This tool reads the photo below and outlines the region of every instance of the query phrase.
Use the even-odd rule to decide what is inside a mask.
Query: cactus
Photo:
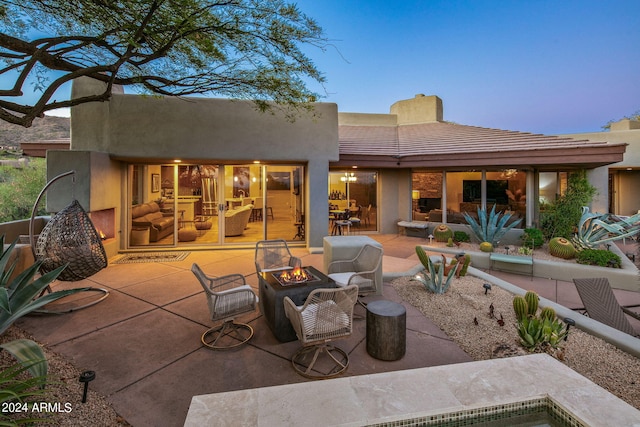
[[[483,252],[493,252],[493,245],[489,242],[485,242],[487,241],[480,243],[480,250]]]
[[[454,245],[453,240],[454,239],[450,237],[447,242],[446,246],[449,247],[453,247]]]
[[[526,300],[528,307],[528,314],[531,316],[535,316],[537,312],[538,308],[539,299],[538,294],[532,291],[527,291],[524,296],[525,301]]]
[[[514,311],[518,320],[519,321],[523,320],[527,315],[528,310],[528,306],[526,300],[521,296],[515,296],[513,300],[513,305]]]
[[[471,257],[469,254],[465,254],[463,264],[462,270],[461,268],[459,276],[466,276],[468,268],[471,263]]]
[[[429,268],[429,257],[421,246],[416,246],[415,250],[419,259],[425,270]]]
[[[552,321],[556,318],[556,314],[554,309],[550,307],[545,307],[541,309],[540,318],[543,319],[547,319],[551,321]]]
[[[568,259],[575,257],[576,252],[575,248],[572,243],[568,240],[562,237],[555,237],[549,241],[549,252],[551,255],[559,258]]]
[[[444,224],[440,224],[439,226],[435,228],[433,234],[437,242],[447,242],[449,238],[453,238],[453,233],[452,231],[448,226]]]

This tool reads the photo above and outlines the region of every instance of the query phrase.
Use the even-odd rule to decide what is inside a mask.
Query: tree
[[[593,198],[597,193],[597,189],[590,184],[584,170],[578,170],[569,173],[567,187],[565,193],[555,201],[549,204],[543,214],[541,211],[541,229],[546,239],[549,240],[555,237],[563,237],[570,241],[576,231],[582,215],[582,207],[590,204]]]
[[[127,0],[116,1],[96,0],[3,0],[0,4],[0,58],[4,63],[0,75],[14,81],[13,87],[0,90],[0,119],[26,127],[49,110],[109,99],[114,85],[131,86],[143,93],[177,96],[204,94],[254,100],[262,111],[270,109],[270,100],[283,107],[306,108],[319,96],[307,87],[308,82],[324,83],[324,77],[302,50],[303,45],[325,48],[327,43],[321,27],[312,19],[284,0]],[[56,89],[82,75],[106,82],[106,90],[98,95],[66,100],[54,99]],[[30,79],[40,94],[39,100],[26,105],[18,103]]]

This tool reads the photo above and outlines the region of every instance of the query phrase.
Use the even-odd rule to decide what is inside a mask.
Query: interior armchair
[[[286,269],[291,269],[297,266],[301,266],[301,259],[292,255],[285,240],[281,239],[275,239],[273,240],[265,240],[257,242],[255,250],[255,263],[257,273],[274,271]]]
[[[292,357],[292,364],[295,371],[306,378],[319,379],[334,377],[342,373],[347,369],[349,362],[348,354],[343,350],[329,343],[334,340],[345,338],[351,335],[353,327],[353,312],[358,294],[358,286],[353,285],[342,288],[322,288],[313,290],[309,295],[302,306],[298,306],[288,297],[283,298],[285,313],[302,345]]]
[[[328,276],[339,286],[343,287],[351,285],[357,285],[359,290],[359,295],[363,296],[375,293],[377,291],[376,282],[376,273],[382,261],[383,250],[379,247],[367,244],[365,244],[358,253],[355,258],[346,260],[335,260],[328,265]]]
[[[250,312],[255,310],[258,302],[258,298],[250,286],[246,284],[244,276],[240,274],[233,274],[217,277],[207,276],[195,262],[191,270],[204,288],[210,313],[211,320],[216,321],[223,320],[222,324],[205,331],[201,338],[202,343],[209,348],[216,350],[230,349],[241,345],[249,341],[255,333],[249,324],[235,322],[234,318],[239,315]]]

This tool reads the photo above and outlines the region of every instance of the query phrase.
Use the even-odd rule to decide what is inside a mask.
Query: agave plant
[[[464,217],[477,239],[481,242],[488,242],[494,245],[511,229],[518,225],[523,219],[517,219],[510,224],[506,225],[512,215],[509,213],[495,212],[496,205],[493,205],[491,211],[487,217],[486,209],[478,207],[477,211],[478,215],[478,222],[467,213],[463,212]]]
[[[444,294],[449,288],[451,280],[455,274],[456,270],[455,268],[450,269],[448,275],[444,278],[444,264],[437,264],[437,269],[429,256],[425,253],[423,248],[417,245],[416,251],[425,269],[417,274],[412,280],[421,282],[427,290],[437,294]]]
[[[577,233],[574,235],[573,242],[576,247],[580,249],[593,249],[604,243],[630,237],[636,234],[640,231],[640,213],[624,218],[619,217],[609,214],[590,213],[588,207],[584,206],[582,209],[582,215],[578,226]]]
[[[4,251],[4,234],[0,239],[0,245],[3,249],[0,255],[0,334],[4,333],[13,323],[21,317],[38,309],[47,304],[72,294],[86,290],[89,288],[79,288],[52,292],[41,296],[42,293],[52,281],[56,279],[66,266],[60,267],[41,276],[34,280],[39,270],[41,262],[37,262],[19,274],[10,283],[9,280],[16,266],[16,261],[9,263],[11,253],[15,246],[15,241]],[[48,368],[44,354],[38,344],[30,340],[16,340],[0,345],[0,347],[11,353],[24,366],[28,367],[28,371],[35,377],[46,375]]]

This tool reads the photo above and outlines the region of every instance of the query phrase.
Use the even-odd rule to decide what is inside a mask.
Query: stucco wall
[[[607,132],[600,132],[584,133],[561,135],[578,139],[587,139],[593,141],[606,141],[610,143],[627,143],[623,161],[598,169],[615,169],[614,186],[615,192],[612,196],[613,201],[612,212],[619,215],[631,215],[636,213],[640,207],[640,192],[636,191],[640,183],[640,123],[636,121],[622,120],[611,125],[611,130]],[[592,211],[608,212],[608,175],[597,170],[589,174],[590,182],[599,189],[599,196],[592,206]]]
[[[185,160],[232,161],[302,161],[313,158],[323,158],[328,161],[335,161],[339,159],[338,144],[337,105],[330,103],[315,103],[313,113],[301,112],[292,123],[279,111],[260,113],[252,101],[203,98],[179,98],[115,94],[106,105],[95,103],[74,107],[72,125],[72,149],[77,150],[94,150],[105,151],[116,157],[129,158],[171,160],[177,158]],[[86,93],[96,89],[95,83],[83,79],[73,83],[77,94]],[[78,86],[88,86],[82,91]]]
[[[72,138],[71,151],[52,155],[49,174],[56,174],[59,170],[78,169],[79,185],[76,191],[85,209],[100,209],[116,206],[120,208],[125,203],[123,195],[126,162],[133,161],[158,164],[180,159],[187,161],[228,164],[258,160],[262,162],[302,163],[306,169],[306,211],[310,213],[305,227],[309,248],[322,247],[322,239],[328,231],[327,203],[328,169],[329,162],[339,160],[337,106],[331,103],[316,103],[312,112],[302,112],[292,121],[276,108],[273,112],[260,113],[253,102],[223,99],[154,97],[124,94],[118,87],[109,102],[83,104],[72,108],[71,130]],[[72,96],[77,97],[97,93],[103,89],[102,83],[83,77],[73,82]],[[126,209],[118,209],[118,231],[121,217]],[[58,191],[69,191],[69,186],[64,186]]]

